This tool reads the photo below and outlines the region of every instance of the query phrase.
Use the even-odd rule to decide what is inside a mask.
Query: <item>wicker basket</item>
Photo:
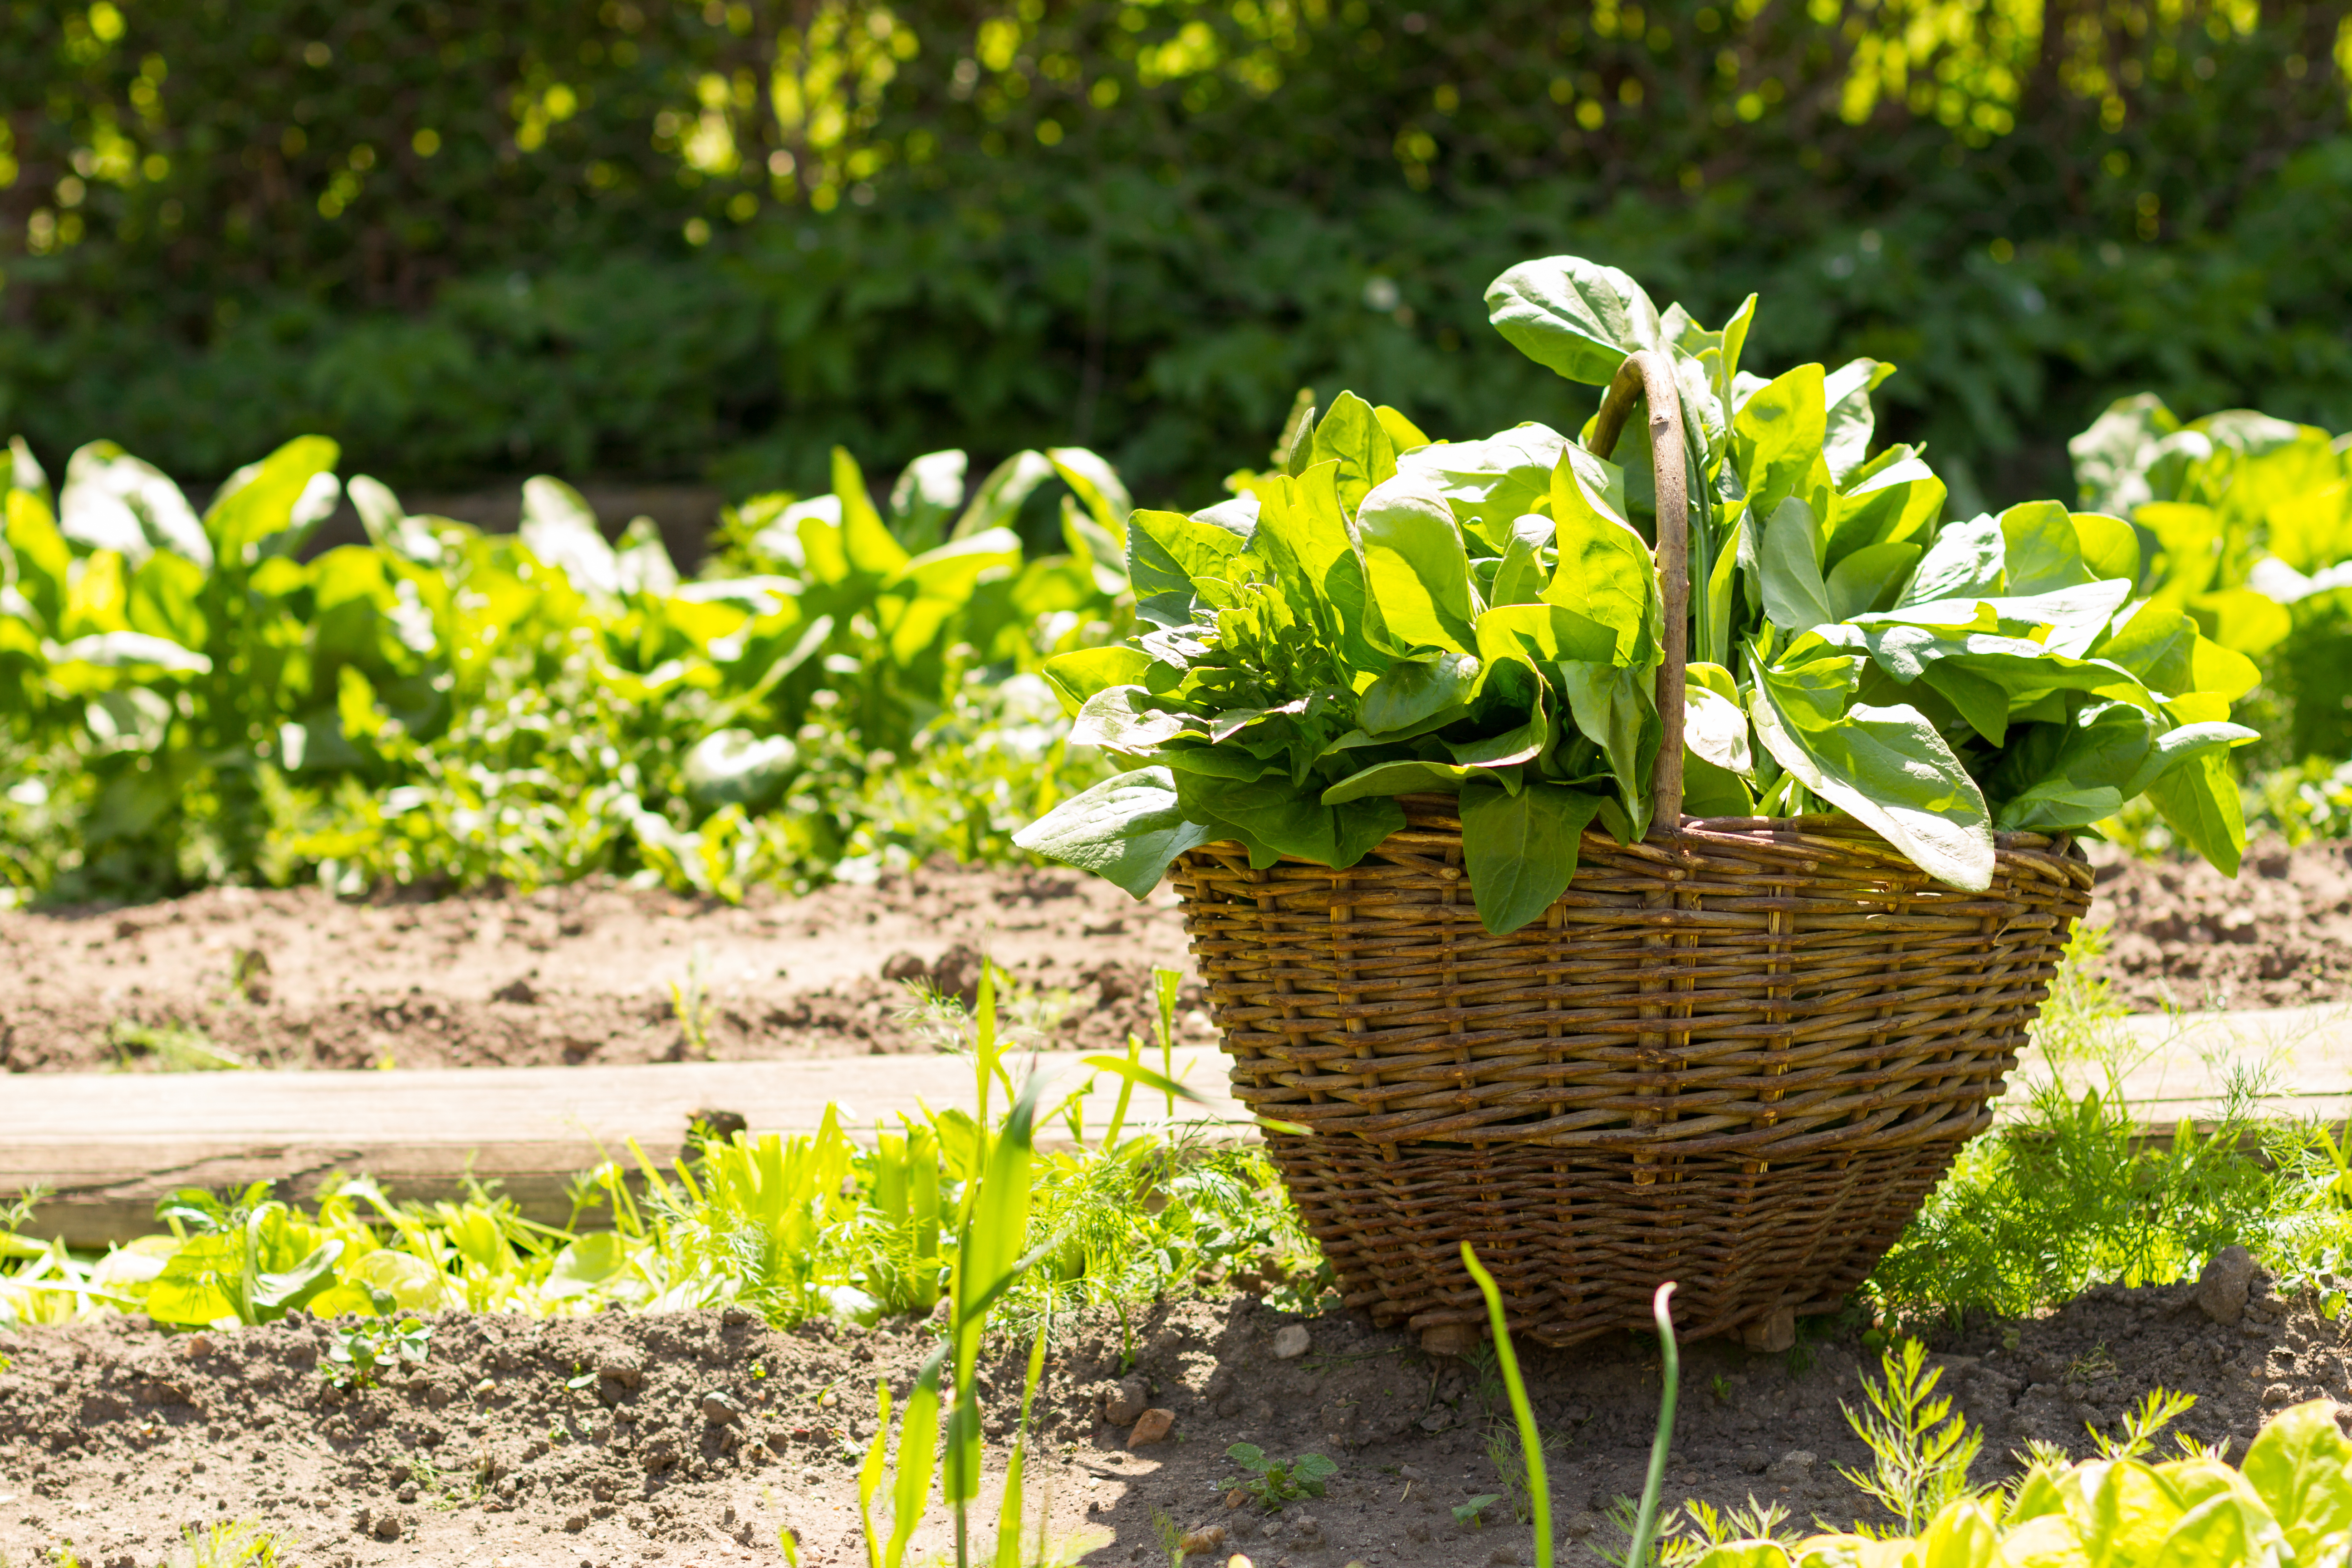
[[[1269,1131],[1268,1149],[1353,1306],[1420,1331],[1432,1348],[1460,1349],[1484,1331],[1485,1309],[1458,1254],[1466,1239],[1502,1285],[1513,1330],[1555,1346],[1648,1321],[1652,1290],[1673,1279],[1685,1333],[1699,1337],[1786,1313],[1832,1310],[1893,1244],[1964,1141],[1982,1131],[2092,888],[2089,868],[2063,838],[2003,835],[1990,889],[1969,894],[1936,883],[1876,835],[1845,816],[1694,820],[1680,816],[1682,659],[1670,647],[1659,703],[1669,726],[1656,821],[1678,826],[1630,847],[1588,833],[1573,884],[1538,921],[1502,937],[1483,930],[1469,894],[1454,800],[1407,797],[1408,827],[1346,871],[1294,860],[1255,870],[1239,845],[1215,843],[1187,853],[1171,871],[1239,1097],[1259,1115],[1311,1128],[1311,1135]],[[1602,452],[1648,371],[1663,517],[1676,515],[1681,430],[1670,384],[1635,356],[1604,404]],[[1679,550],[1661,549],[1669,630],[1681,626]]]

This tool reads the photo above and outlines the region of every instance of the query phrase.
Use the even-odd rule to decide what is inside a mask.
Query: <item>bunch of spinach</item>
[[[1627,842],[1646,833],[1661,721],[1654,699],[1667,630],[1653,542],[1661,525],[1686,530],[1689,568],[1685,810],[1707,818],[1842,811],[1867,825],[1936,879],[1969,890],[1990,884],[1997,828],[2084,831],[2142,792],[2214,863],[2233,871],[2244,834],[2226,752],[2254,734],[2227,719],[2255,671],[2171,605],[2134,599],[2139,541],[2123,521],[2045,501],[1945,525],[1946,486],[1908,446],[1872,452],[1872,391],[1892,366],[1805,364],[1769,381],[1738,368],[1755,297],[1717,331],[1655,305],[1626,274],[1576,258],[1516,266],[1487,290],[1491,321],[1510,342],[1570,381],[1602,386],[1639,351],[1665,355],[1679,393],[1689,514],[1661,521],[1646,426],[1629,420],[1606,456],[1538,422],[1465,442],[1432,442],[1396,412],[1344,394],[1290,434],[1282,472],[1237,478],[1234,498],[1191,516],[1139,510],[1128,522],[1129,571],[1143,630],[1125,643],[1062,654],[1045,666],[1074,717],[1071,742],[1101,748],[1127,771],[1051,811],[1016,840],[1145,895],[1178,853],[1212,840],[1239,840],[1261,868],[1285,857],[1345,868],[1406,822],[1397,795],[1433,791],[1458,796],[1466,869],[1483,923],[1499,933],[1533,921],[1567,888],[1590,826]]]

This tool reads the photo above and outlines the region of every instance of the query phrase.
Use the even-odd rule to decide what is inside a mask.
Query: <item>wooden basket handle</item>
[[[1612,454],[1636,399],[1646,396],[1656,497],[1657,541],[1655,554],[1664,597],[1663,658],[1656,679],[1655,700],[1664,730],[1654,773],[1653,834],[1679,832],[1684,784],[1684,743],[1687,649],[1688,566],[1688,484],[1681,405],[1669,355],[1663,351],[1640,351],[1626,356],[1605,392],[1587,448],[1605,459]]]

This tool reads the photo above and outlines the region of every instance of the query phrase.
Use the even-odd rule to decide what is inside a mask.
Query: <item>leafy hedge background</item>
[[[1297,387],[1354,385],[1444,435],[1476,434],[1584,396],[1523,361],[1485,329],[1481,289],[1512,260],[1564,249],[1612,261],[1710,320],[1759,289],[1759,364],[1868,353],[1903,366],[1880,395],[1887,437],[1927,440],[1961,507],[2068,490],[2063,440],[2117,393],[2152,387],[2184,413],[2239,403],[2340,429],[2352,425],[2352,141],[2346,116],[2352,27],[2337,4],[2285,0],[1424,1],[1416,10],[1358,0],[1016,0],[1014,5],[623,0],[104,0],[83,8],[17,1],[0,68],[0,427],[24,431],[46,462],[106,436],[201,486],[300,430],[335,436],[352,470],[441,485],[547,469],[821,489],[825,449],[844,442],[882,472],[930,447],[971,447],[976,468],[1017,447],[1073,440],[1104,451],[1147,500],[1209,498],[1225,470],[1259,463]]]

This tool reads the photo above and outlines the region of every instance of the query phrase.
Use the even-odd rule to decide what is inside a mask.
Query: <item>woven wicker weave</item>
[[[1982,1131],[2092,885],[2087,865],[2042,837],[2004,836],[1991,889],[1964,894],[1933,882],[1874,836],[1842,818],[1686,822],[1678,839],[1625,846],[1588,835],[1575,883],[1540,922],[1498,938],[1480,927],[1463,873],[1459,824],[1445,800],[1408,801],[1411,827],[1344,872],[1293,861],[1254,871],[1238,845],[1192,850],[1171,873],[1240,1098],[1258,1114],[1313,1128],[1315,1136],[1268,1133],[1270,1152],[1353,1305],[1417,1329],[1482,1323],[1482,1300],[1458,1258],[1465,1238],[1503,1284],[1514,1329],[1555,1345],[1648,1321],[1651,1291],[1671,1278],[1686,1332],[1700,1337],[1786,1308],[1824,1310],[1867,1275],[1966,1139]]]
[[[1255,870],[1238,844],[1191,850],[1170,871],[1240,1098],[1259,1115],[1311,1128],[1312,1135],[1269,1131],[1269,1150],[1352,1305],[1456,1347],[1485,1323],[1482,1299],[1459,1259],[1466,1239],[1502,1286],[1513,1331],[1562,1345],[1619,1327],[1647,1328],[1654,1288],[1674,1279],[1685,1332],[1701,1337],[1778,1312],[1831,1310],[1893,1244],[1964,1140],[1982,1131],[2092,888],[2089,868],[2063,839],[2003,835],[1990,889],[1965,893],[1935,882],[1874,833],[1843,816],[1698,820],[1681,817],[1678,722],[1657,820],[1680,826],[1629,846],[1588,833],[1573,884],[1538,922],[1500,937],[1485,931],[1472,905],[1453,799],[1407,796],[1408,826],[1348,870],[1290,860]],[[1675,515],[1680,431],[1654,414],[1663,516]],[[1670,649],[1672,711],[1681,715],[1681,650]],[[1671,599],[1681,563],[1660,551]]]

